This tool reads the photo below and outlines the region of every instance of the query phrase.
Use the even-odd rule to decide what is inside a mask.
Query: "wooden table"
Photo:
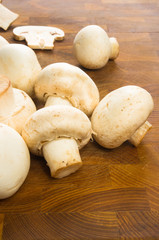
[[[31,168],[25,183],[15,195],[8,199],[0,201],[0,239],[7,240],[36,240],[71,239],[75,240],[106,239],[112,240],[117,239],[159,239],[159,111],[159,0],[60,0],[4,0],[3,4],[11,10],[21,15],[6,32],[1,29],[0,34],[11,43],[17,42],[13,39],[12,31],[14,27],[22,25],[42,25],[59,27],[65,31],[65,41],[55,43],[54,51],[35,51],[42,67],[55,62],[65,62],[79,66],[77,61],[72,53],[72,43],[77,32],[83,27],[90,24],[97,24],[104,28],[110,36],[117,37],[120,45],[120,55],[116,61],[109,61],[107,65],[101,69],[94,71],[83,69],[94,81],[99,88],[101,100],[109,92],[119,87],[131,84],[141,86],[150,92],[154,100],[155,106],[153,113],[149,116],[149,121],[153,126],[140,145],[136,148],[127,142],[115,149],[109,150],[100,147],[95,141],[91,142],[80,151],[84,166],[77,172],[63,179],[52,179],[44,159],[31,156]]]

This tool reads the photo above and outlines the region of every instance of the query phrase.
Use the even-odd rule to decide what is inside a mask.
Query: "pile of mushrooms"
[[[153,109],[154,105],[151,95],[144,89],[140,87],[131,85],[119,88],[109,93],[99,103],[99,91],[93,80],[82,70],[78,67],[63,62],[51,64],[42,69],[34,52],[31,48],[50,49],[52,49],[54,40],[62,40],[64,36],[64,31],[55,28],[31,26],[14,28],[14,38],[20,40],[26,40],[30,48],[21,44],[9,44],[7,40],[0,36],[0,149],[0,199],[6,198],[11,196],[20,188],[27,176],[30,164],[30,160],[29,149],[32,154],[44,157],[50,169],[51,176],[55,178],[60,178],[65,177],[75,172],[82,166],[82,162],[79,151],[82,148],[90,141],[92,134],[96,142],[106,148],[114,148],[118,147],[127,140],[131,142],[134,146],[138,146],[151,126],[147,119]],[[106,65],[109,59],[117,59],[119,52],[119,44],[115,38],[109,38],[106,32],[100,27],[96,25],[90,25],[80,30],[75,37],[73,45],[75,55],[80,64],[86,68],[91,69],[98,69]],[[44,104],[44,107],[36,111],[36,107],[30,96],[35,97]],[[6,10],[0,3],[0,11],[5,12]],[[0,17],[0,27],[3,16],[3,13]],[[4,29],[8,27],[3,25]],[[12,16],[16,17],[13,13]]]
[[[93,80],[84,72],[79,68],[67,63],[56,63],[48,66],[41,70],[37,77],[35,84],[35,96],[41,101],[46,101],[45,108],[39,110],[29,118],[22,132],[22,135],[32,153],[38,155],[44,155],[51,172],[51,176],[57,178],[67,176],[76,171],[83,165],[80,157],[79,150],[89,142],[92,132],[91,123],[86,115],[90,116],[99,102],[99,92]]]

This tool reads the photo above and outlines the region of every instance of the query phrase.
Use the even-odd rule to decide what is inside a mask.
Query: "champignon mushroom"
[[[104,29],[103,30],[100,26],[94,25],[90,25],[83,28],[79,31],[75,37],[73,44],[73,49],[75,56],[81,65],[86,68],[91,69],[97,69],[101,68],[105,66],[109,59],[113,59],[112,60],[117,58],[119,53],[119,45],[116,39],[117,38],[109,38],[107,34]]]
[[[37,79],[35,83],[35,94],[37,98],[41,101],[46,101],[46,106],[57,104],[68,104],[80,109],[88,115],[92,115],[91,114],[99,101],[99,92],[95,84],[91,78],[83,71],[79,68],[70,64],[66,63],[54,63],[46,67],[38,74]]]
[[[21,44],[9,44],[0,48],[0,75],[3,75],[10,79],[13,87],[20,89],[24,91],[31,96],[33,96],[33,89],[35,81],[37,75],[41,69],[41,67],[36,56],[36,55],[33,50],[26,46]]]
[[[0,199],[4,199],[9,197],[16,193],[23,183],[27,177],[30,166],[30,156],[29,151],[22,137],[15,130],[8,126],[4,124],[0,123]]]
[[[4,29],[5,30],[7,30],[10,25],[19,17],[19,15],[11,11],[0,3],[0,27]]]
[[[4,46],[5,45],[9,44],[9,43],[6,39],[1,36],[0,37],[0,48]]]
[[[57,178],[61,178],[67,176],[72,173],[76,171],[82,166],[82,162],[80,157],[78,148],[82,148],[87,144],[91,137],[92,132],[91,125],[90,121],[86,115],[80,110],[70,106],[55,105],[40,109],[33,114],[27,121],[22,131],[22,135],[30,150],[33,154],[41,156],[43,155],[50,169],[51,176]]]
[[[30,97],[23,91],[15,88],[12,88],[11,82],[5,77],[0,76],[0,122],[8,125],[12,127],[21,134],[21,132],[26,120],[30,115],[36,111],[36,107],[34,103]]]
[[[53,49],[54,45],[54,41],[56,40],[58,41],[63,40],[64,36],[64,32],[61,29],[53,27],[41,26],[20,26],[22,27],[17,27],[13,29],[13,34],[15,39],[21,41],[25,39],[27,43],[27,45],[33,49],[46,49],[48,50]]]
[[[146,90],[137,86],[129,85],[117,89],[113,91],[107,95],[103,98],[95,109],[92,115],[91,122],[95,140],[102,146],[106,148],[114,148],[119,146],[128,139],[134,146],[138,146],[141,141],[147,132],[151,128],[151,124],[147,121],[146,121],[148,117],[152,111],[154,106],[152,97]]]

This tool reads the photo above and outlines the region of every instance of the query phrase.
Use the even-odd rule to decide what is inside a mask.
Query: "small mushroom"
[[[117,58],[119,54],[119,45],[116,39],[117,38],[109,38],[106,32],[100,26],[94,25],[90,25],[83,28],[79,31],[75,37],[73,44],[73,49],[75,56],[81,65],[86,68],[91,69],[97,69],[101,68],[105,66],[109,59],[113,59],[112,60]]]
[[[21,44],[9,44],[0,48],[0,75],[3,75],[10,79],[13,87],[20,89],[24,91],[31,96],[33,96],[33,91],[35,80],[37,75],[41,69],[41,67],[36,56],[36,55],[33,50],[26,46]]]
[[[86,114],[90,116],[99,101],[99,92],[95,84],[91,78],[83,71],[79,68],[70,64],[64,63],[54,63],[46,67],[38,74],[37,79],[35,83],[35,94],[37,98],[41,101],[46,101],[46,106],[57,104],[64,104],[71,105],[82,110]]]
[[[4,46],[5,45],[9,44],[9,43],[6,39],[1,36],[0,37],[0,48]]]
[[[5,30],[7,30],[10,25],[19,17],[19,15],[11,11],[0,3],[0,27],[4,29]]]
[[[27,121],[22,131],[22,135],[30,150],[34,154],[40,156],[44,155],[45,160],[46,160],[51,172],[51,176],[57,178],[61,178],[67,176],[72,173],[76,171],[82,166],[82,162],[80,156],[78,148],[80,149],[86,145],[90,139],[92,132],[91,125],[90,121],[86,115],[80,110],[70,106],[55,105],[40,109],[33,114]]]
[[[13,34],[15,39],[20,41],[25,40],[26,40],[28,46],[32,48],[33,49],[46,49],[48,50],[53,49],[54,45],[54,41],[56,40],[58,41],[63,40],[64,36],[64,32],[61,29],[53,27],[41,26],[21,26],[13,29]]]
[[[10,197],[17,192],[27,177],[30,166],[30,156],[29,151],[23,139],[15,130],[8,126],[4,124],[0,123],[0,199],[4,199]]]
[[[0,76],[0,122],[8,125],[12,127],[21,134],[21,132],[26,120],[30,115],[36,111],[36,107],[34,103],[30,97],[23,91],[15,88],[12,88],[11,82],[5,77]]]
[[[138,146],[147,132],[152,126],[147,120],[148,117],[152,111],[154,106],[153,100],[150,94],[146,90],[142,88],[137,86],[129,85],[130,86],[125,86],[115,90],[110,93],[103,98],[95,109],[92,115],[91,122],[95,140],[102,146],[106,148],[114,148],[119,146],[128,139],[134,146]]]

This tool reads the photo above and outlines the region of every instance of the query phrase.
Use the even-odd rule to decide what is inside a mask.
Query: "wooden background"
[[[0,239],[7,240],[36,240],[71,239],[75,240],[106,239],[112,240],[121,239],[159,239],[159,111],[159,0],[153,0],[27,0],[4,0],[3,4],[11,10],[21,15],[6,32],[1,29],[0,34],[7,39],[10,43],[14,43],[12,31],[14,27],[22,25],[45,25],[58,27],[64,30],[66,35],[64,41],[55,43],[54,51],[35,51],[42,67],[55,62],[65,62],[79,66],[77,61],[72,53],[72,43],[77,32],[83,27],[90,24],[97,24],[104,28],[110,36],[117,37],[120,45],[120,55],[116,61],[110,61],[104,68],[94,71],[82,69],[95,81],[99,89],[101,99],[110,91],[122,86],[132,84],[143,87],[151,93],[155,104],[155,108],[149,119],[153,127],[137,149],[127,142],[113,150],[104,149],[94,142],[91,142],[81,150],[81,155],[84,165],[78,172],[60,180],[51,178],[45,160],[31,155],[31,168],[28,176],[24,184],[14,196],[8,199],[0,201]]]

